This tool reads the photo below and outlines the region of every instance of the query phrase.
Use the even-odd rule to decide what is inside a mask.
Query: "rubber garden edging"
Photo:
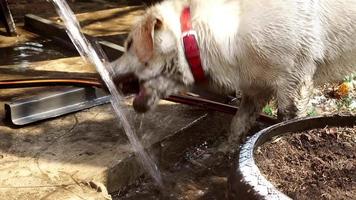
[[[292,199],[275,188],[261,173],[254,160],[254,151],[256,148],[275,136],[281,135],[292,132],[299,132],[312,129],[323,128],[327,126],[332,127],[348,127],[356,125],[356,116],[348,115],[329,115],[331,116],[310,117],[292,120],[279,123],[262,130],[257,133],[247,140],[241,147],[237,160],[234,164],[235,165],[229,179],[229,199],[248,200],[259,200],[263,199],[270,200],[289,200]]]

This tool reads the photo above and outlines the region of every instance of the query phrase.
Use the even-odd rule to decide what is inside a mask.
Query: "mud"
[[[221,147],[226,145],[230,118],[225,117],[224,124],[216,124],[207,128],[205,127],[198,127],[202,134],[207,134],[203,131],[213,131],[220,134],[216,137],[211,137],[198,145],[191,145],[192,147],[185,150],[183,155],[176,155],[170,157],[179,157],[178,161],[173,159],[165,161],[165,165],[161,166],[164,175],[165,187],[163,190],[159,190],[152,180],[146,177],[142,177],[133,184],[124,189],[111,194],[114,200],[149,200],[153,199],[172,200],[221,200],[228,199],[228,179],[234,169],[233,163],[236,161],[236,155],[220,151]],[[266,127],[266,124],[259,123],[250,133],[253,133]],[[218,115],[214,117],[220,118],[225,116]],[[189,130],[189,132],[194,132],[198,130]],[[212,120],[212,124],[218,120]],[[187,138],[186,143],[191,139]]]
[[[198,200],[221,200],[226,199],[227,185],[227,178],[230,168],[231,158],[228,156],[221,153],[216,153],[216,145],[222,141],[210,141],[209,141],[188,150],[183,158],[171,167],[164,170],[165,187],[163,191],[158,188],[154,185],[152,180],[146,177],[142,177],[132,185],[127,187],[123,190],[113,194],[113,200],[140,200],[173,199],[177,200],[181,199]]]

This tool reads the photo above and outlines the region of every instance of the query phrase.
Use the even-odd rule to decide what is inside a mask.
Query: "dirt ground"
[[[271,142],[265,144],[258,148],[255,153],[257,164],[265,176],[279,189],[293,199],[304,200],[308,200],[312,197],[316,199],[334,200],[341,199],[356,199],[356,127],[350,128],[326,128],[322,129],[316,129],[300,133],[295,133],[280,137]]]

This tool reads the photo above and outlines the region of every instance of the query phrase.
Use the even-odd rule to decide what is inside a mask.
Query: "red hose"
[[[31,78],[33,79],[28,79],[6,80],[0,81],[0,89],[23,88],[35,87],[54,86],[71,86],[90,87],[94,87],[103,88],[102,83],[98,79],[92,78]],[[217,102],[202,98],[184,95],[172,95],[165,99],[166,100],[178,103],[195,106],[229,114],[235,114],[237,110],[237,107]],[[137,84],[129,78],[125,79],[124,80],[120,87],[124,94],[130,94],[137,93]],[[278,123],[276,119],[263,114],[261,114],[259,119],[266,123],[273,124]]]
[[[102,84],[96,79],[92,78],[38,78],[34,79],[26,79],[8,80],[4,80],[0,81],[0,89],[19,88],[35,87],[52,86],[74,86],[93,87],[97,87],[101,88]]]

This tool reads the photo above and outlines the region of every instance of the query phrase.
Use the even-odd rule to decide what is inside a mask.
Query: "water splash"
[[[128,120],[126,116],[127,116],[123,107],[123,96],[119,92],[116,87],[110,75],[112,68],[110,64],[101,51],[96,51],[92,43],[88,41],[84,35],[80,30],[80,26],[73,12],[65,0],[51,0],[55,6],[58,13],[66,27],[67,33],[78,51],[83,58],[91,63],[95,66],[97,71],[106,85],[108,89],[111,94],[111,103],[114,110],[118,118],[121,122],[125,132],[130,142],[143,166],[150,174],[154,178],[158,185],[162,188],[162,180],[161,175],[156,165],[144,149],[133,129]]]

